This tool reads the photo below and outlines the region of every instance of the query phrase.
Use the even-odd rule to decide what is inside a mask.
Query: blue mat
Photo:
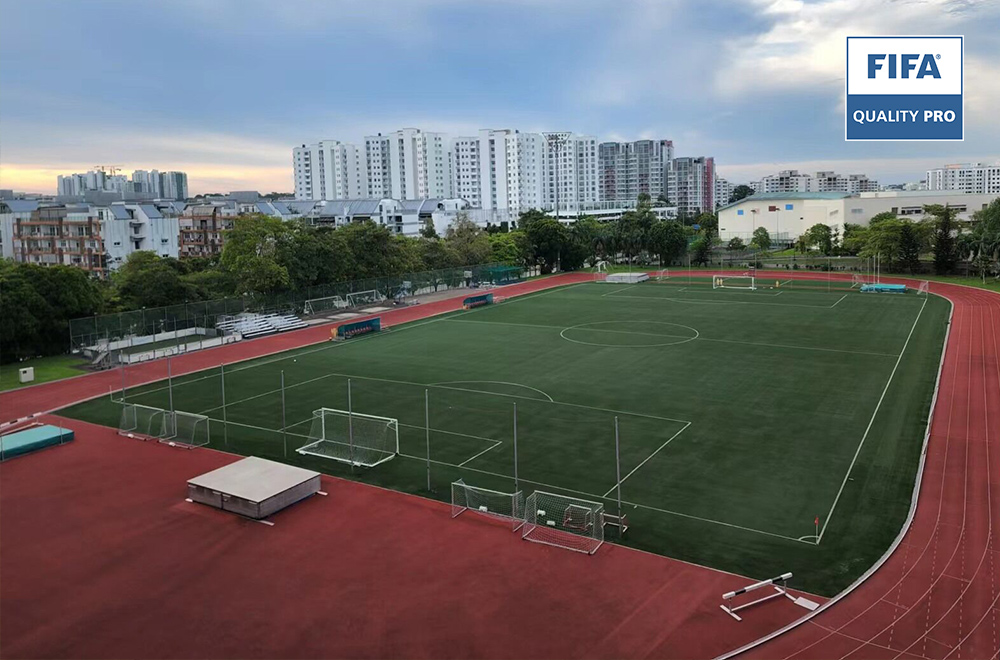
[[[73,430],[50,425],[41,425],[14,432],[0,437],[0,459],[4,460],[36,451],[43,448],[64,443],[75,439]]]
[[[907,289],[906,285],[898,284],[865,284],[860,288],[861,292],[892,293],[905,293]]]

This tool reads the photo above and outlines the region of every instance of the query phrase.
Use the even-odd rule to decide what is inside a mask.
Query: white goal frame
[[[302,455],[309,455],[345,463],[361,467],[374,467],[395,458],[399,453],[398,419],[329,408],[321,408],[313,411],[312,426],[309,437],[310,442],[295,450]],[[365,436],[355,431],[356,423],[361,426],[374,423],[375,427],[384,430],[387,435],[387,445],[379,447],[366,444]],[[346,438],[336,435],[332,425],[327,424],[327,416],[346,419],[348,431]],[[375,456],[368,457],[369,452]]]
[[[348,293],[346,299],[347,307],[358,307],[370,304],[377,304],[385,301],[386,297],[377,290],[367,290],[358,292]],[[360,297],[364,297],[367,299],[362,302],[357,302]]]
[[[929,293],[930,282],[926,280],[922,280],[919,284],[917,290],[917,295],[925,295]]]
[[[658,271],[653,275],[652,279],[657,280],[661,280],[670,279],[669,267]]]
[[[511,531],[516,532],[524,523],[524,512],[525,500],[522,490],[510,493],[468,485],[461,479],[451,483],[451,504],[452,518],[456,518],[467,510],[478,514],[500,520],[511,526]]]
[[[713,276],[713,289],[721,289],[756,290],[756,278],[754,274],[746,273],[739,275],[733,275],[725,276],[717,275]],[[739,280],[744,281],[749,279],[749,284],[740,284],[734,281]],[[726,283],[727,280],[731,280],[733,282]]]
[[[156,440],[170,446],[190,449],[205,446],[210,443],[210,421],[208,416],[184,411],[172,411],[152,406],[124,402],[118,430],[119,435],[146,440]]]
[[[851,288],[854,288],[862,286],[868,283],[868,281],[864,275],[859,274],[855,273],[856,274],[852,274],[852,281]]]
[[[326,311],[330,311],[348,308],[348,303],[339,295],[325,297],[307,300],[304,305],[303,313],[306,315],[311,315]],[[327,302],[331,305],[329,307],[325,306]]]
[[[606,260],[598,261],[595,267],[594,277],[595,281],[604,281],[608,274],[608,263]]]
[[[536,490],[525,501],[525,516],[522,528],[522,539],[587,554],[594,554],[604,542],[604,506],[600,503]]]

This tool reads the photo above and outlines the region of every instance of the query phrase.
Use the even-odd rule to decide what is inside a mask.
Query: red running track
[[[184,500],[186,479],[236,460],[236,456],[209,450],[184,451],[124,438],[105,427],[52,416],[43,419],[75,429],[76,441],[0,463],[0,516],[3,522],[3,550],[0,556],[0,658],[709,658],[795,619],[802,609],[782,598],[737,624],[718,608],[721,594],[750,582],[744,578],[609,544],[591,556],[522,541],[509,528],[468,513],[452,521],[448,504],[326,476],[321,484],[328,497],[315,496],[275,515],[273,528]]]
[[[953,314],[913,520],[896,547],[878,569],[846,595],[834,599],[810,618],[739,655],[748,658],[781,658],[799,660],[815,658],[871,658],[996,659],[1000,653],[1000,417],[1000,294],[932,281],[930,290],[953,301]]]

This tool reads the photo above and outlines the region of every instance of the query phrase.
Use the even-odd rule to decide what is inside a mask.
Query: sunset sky
[[[186,170],[192,193],[246,189],[291,191],[291,148],[321,139],[359,140],[367,134],[411,126],[459,135],[485,128],[571,131],[609,139],[671,138],[679,155],[714,155],[721,175],[738,183],[786,168],[864,172],[886,183],[919,180],[926,168],[946,163],[1000,160],[1000,2],[928,0],[913,4],[872,0],[761,1],[487,0],[330,1],[174,0],[167,2],[4,0],[0,52],[0,188],[54,193],[56,175],[111,164],[125,169]],[[964,143],[844,143],[844,37],[873,34],[965,34],[966,139]]]

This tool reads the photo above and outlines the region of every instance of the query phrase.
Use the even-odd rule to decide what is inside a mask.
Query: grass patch
[[[62,379],[87,373],[83,368],[87,365],[87,361],[79,356],[69,355],[59,355],[32,359],[17,363],[11,363],[0,366],[0,392],[41,383]],[[35,371],[35,379],[32,383],[21,384],[18,380],[19,368],[33,367]]]

